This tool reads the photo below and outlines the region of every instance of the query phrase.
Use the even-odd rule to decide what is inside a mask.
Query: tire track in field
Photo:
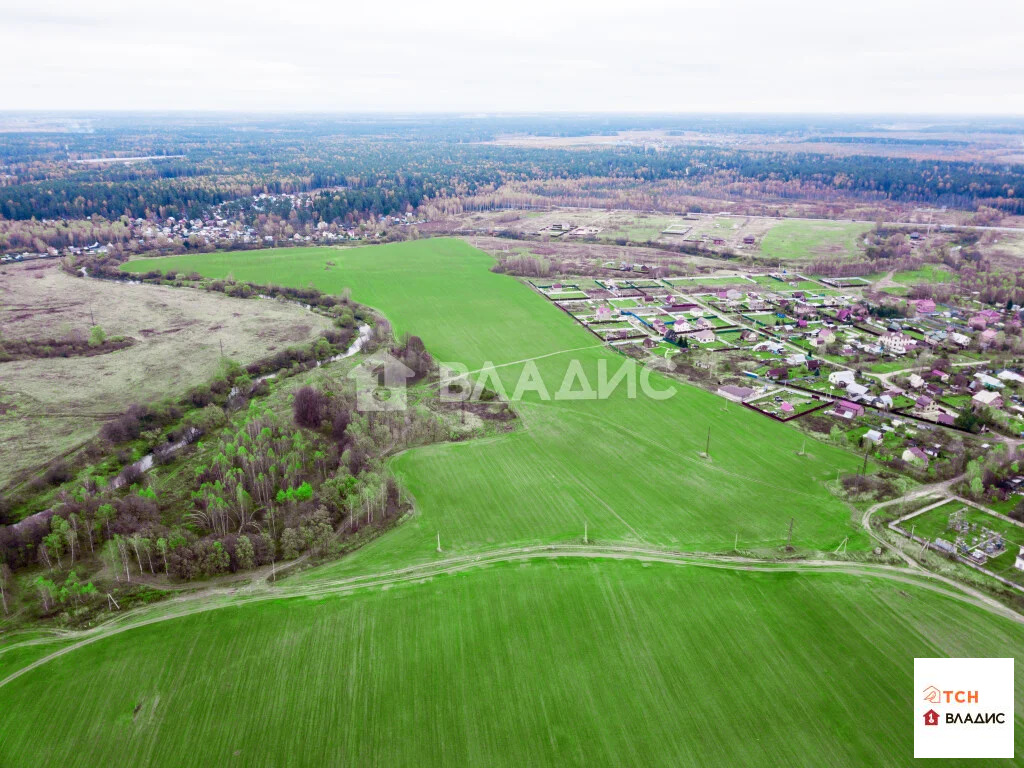
[[[928,572],[921,573],[890,565],[823,560],[781,562],[699,553],[676,552],[636,546],[559,544],[499,549],[491,552],[462,556],[330,582],[321,582],[295,588],[268,588],[266,592],[241,596],[224,590],[207,594],[208,602],[201,602],[203,597],[183,598],[183,610],[163,613],[127,623],[110,624],[89,631],[86,637],[31,663],[0,680],[1,688],[49,662],[88,645],[135,629],[224,608],[242,606],[266,601],[344,595],[365,589],[379,588],[423,580],[499,563],[570,557],[599,560],[631,560],[681,566],[693,566],[753,572],[799,572],[809,574],[841,574],[880,578],[925,589],[1024,625],[1024,616],[999,602],[949,578]],[[13,645],[7,649],[35,644],[31,642]],[[115,621],[131,618],[125,615]],[[228,598],[214,603],[215,598]]]

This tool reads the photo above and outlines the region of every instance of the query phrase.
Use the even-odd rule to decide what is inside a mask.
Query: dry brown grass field
[[[133,402],[146,402],[180,394],[211,377],[220,365],[221,352],[243,365],[287,346],[307,342],[330,324],[330,320],[295,305],[271,300],[233,299],[221,294],[159,286],[125,284],[73,277],[61,271],[54,262],[35,262],[0,267],[0,328],[5,339],[63,338],[73,334],[87,334],[92,323],[101,326],[109,337],[123,335],[136,340],[130,348],[90,357],[46,358],[0,363],[0,488],[33,469],[93,437],[109,414],[120,412]]]

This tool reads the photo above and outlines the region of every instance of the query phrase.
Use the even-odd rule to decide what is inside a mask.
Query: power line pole
[[[584,542],[585,544],[589,543],[588,536],[588,527],[586,519],[584,522]]]
[[[792,537],[794,522],[794,518],[791,517],[788,528],[787,543],[786,547],[787,551],[793,551],[792,542]]]
[[[442,551],[439,532],[437,532],[437,552],[441,554]]]

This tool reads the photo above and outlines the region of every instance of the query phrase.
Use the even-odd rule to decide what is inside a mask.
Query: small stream
[[[154,465],[156,460],[155,452],[146,455],[132,464],[122,469],[118,475],[111,479],[107,486],[110,490],[116,490],[124,486],[129,475],[148,472]],[[334,356],[323,361],[317,361],[317,368],[325,363],[335,362],[352,356],[360,352],[368,341],[372,331],[371,326],[365,324],[359,327],[357,337],[345,352]],[[165,447],[161,452],[165,455],[172,455],[196,440],[202,434],[200,430],[190,426],[184,438]],[[33,519],[52,514],[53,509],[47,509],[27,517],[10,527],[15,528]],[[263,381],[276,378],[278,374],[274,373],[259,377],[253,381],[253,387]],[[231,390],[230,396],[234,396],[239,392],[236,387]]]
[[[155,461],[155,452],[146,455],[141,459],[126,467],[108,483],[108,488],[115,490],[124,486],[128,476],[136,474],[136,470],[141,474],[153,468]],[[174,454],[195,441],[203,433],[195,427],[191,427],[187,430],[184,438],[165,447],[160,453],[168,456]]]
[[[115,490],[124,486],[128,476],[149,471],[155,464],[155,453],[150,453],[122,470],[118,475],[109,482],[108,487]],[[317,368],[326,363],[335,362],[355,355],[364,347],[373,329],[368,325],[359,326],[357,337],[345,352],[322,361],[317,360]],[[163,453],[169,455],[177,452],[197,439],[202,434],[197,428],[190,427],[184,438],[164,448]],[[264,381],[276,378],[277,374],[273,373],[254,379],[253,387]],[[234,397],[238,392],[238,388],[234,387],[228,397]]]
[[[322,361],[318,360],[315,367],[319,367],[324,364],[338,361],[352,356],[360,352],[369,339],[372,329],[370,325],[363,325],[359,327],[357,337],[345,352],[326,359]],[[277,373],[266,374],[253,380],[252,388],[265,381],[277,378]],[[229,394],[229,398],[235,396],[240,393],[237,387],[233,387]]]

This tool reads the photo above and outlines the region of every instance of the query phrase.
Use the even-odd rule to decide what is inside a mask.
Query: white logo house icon
[[[385,351],[380,351],[367,358],[349,372],[348,377],[355,381],[356,393],[356,409],[361,412],[378,411],[404,411],[407,407],[406,389],[408,380],[415,376],[415,372],[401,361]]]

